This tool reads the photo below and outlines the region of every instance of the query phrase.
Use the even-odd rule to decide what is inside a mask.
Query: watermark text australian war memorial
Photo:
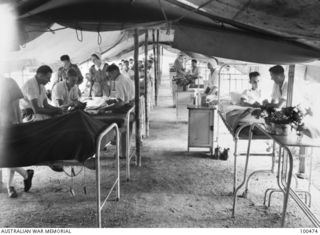
[[[0,234],[71,234],[71,230],[69,229],[63,229],[45,228],[4,228],[0,229]]]

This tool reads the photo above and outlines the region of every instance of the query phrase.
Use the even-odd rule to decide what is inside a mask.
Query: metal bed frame
[[[96,140],[95,162],[96,164],[96,197],[97,202],[96,206],[97,210],[97,227],[100,228],[102,227],[102,211],[114,189],[116,189],[116,200],[118,201],[120,198],[120,162],[119,158],[120,140],[120,134],[119,129],[116,123],[113,123],[100,133]],[[115,156],[116,164],[116,178],[113,183],[112,187],[109,190],[106,197],[101,202],[101,163],[100,165],[101,157],[101,151],[109,142],[104,146],[102,146],[102,141],[111,131],[115,131],[116,135],[116,152]],[[79,162],[70,160],[72,161],[66,161],[68,164],[68,166],[75,166],[80,164]],[[2,172],[0,168],[0,187],[2,187]]]
[[[134,156],[135,160],[135,164],[137,165],[137,157],[135,153],[135,151],[131,151],[131,147],[130,130],[130,117],[133,112],[134,112],[135,108],[135,106],[134,106],[127,112],[126,117],[126,180],[129,181],[130,179],[130,166],[131,160]],[[132,132],[134,129],[134,127],[132,127]]]
[[[116,188],[116,201],[120,200],[120,169],[119,148],[120,139],[119,130],[117,124],[113,123],[105,130],[101,133],[100,134],[97,139],[96,150],[96,183],[97,205],[97,225],[100,229],[102,226],[102,210],[110,196],[114,188]],[[110,131],[115,130],[116,134],[116,157],[115,155],[116,163],[116,178],[106,197],[105,198],[101,204],[101,180],[100,176],[101,168],[100,162],[101,154],[101,150],[106,146],[101,146],[101,143],[103,139]]]
[[[126,113],[125,124],[125,131],[126,133],[125,138],[126,146],[125,152],[126,164],[126,180],[129,181],[130,179],[130,164],[133,157],[135,157],[135,162],[137,162],[135,151],[131,151],[131,147],[130,130],[130,117],[134,111],[135,110],[135,106],[134,106]],[[97,117],[93,117],[99,120],[101,118]],[[132,128],[132,132],[134,129],[135,128]]]
[[[220,68],[218,74],[218,105],[217,114],[218,112],[217,121],[217,135],[216,142],[219,147],[219,120],[221,119],[229,132],[232,136],[234,141],[234,169],[233,190],[233,194],[236,195],[237,191],[237,186],[236,188],[237,180],[237,156],[246,156],[246,153],[238,153],[238,144],[239,140],[249,140],[249,135],[248,138],[240,137],[240,132],[246,128],[250,128],[251,124],[243,124],[235,130],[228,124],[220,110],[220,93],[221,77],[221,73],[224,68],[230,66],[227,64],[223,64]],[[245,184],[245,189],[242,195],[246,199],[248,192],[249,182],[252,177],[257,174],[263,174],[274,173],[275,163],[275,142],[273,141],[272,149],[272,153],[255,153],[250,155],[257,156],[271,156],[271,170],[261,170],[253,171],[249,176]],[[237,204],[236,203],[236,196],[234,196],[233,201],[233,205]],[[232,217],[236,216],[235,215],[235,211],[233,208],[232,213]],[[266,139],[270,138],[263,138],[259,137],[261,138],[256,138],[261,140]]]
[[[282,213],[281,226],[284,228],[289,196],[295,201],[305,215],[306,215],[315,227],[320,227],[320,222],[316,216],[309,209],[311,200],[311,196],[310,192],[304,191],[295,191],[291,189],[291,182],[293,178],[293,157],[289,147],[316,147],[320,147],[320,144],[316,144],[312,143],[311,144],[301,143],[289,143],[276,137],[271,135],[267,132],[258,124],[250,124],[249,138],[246,157],[245,167],[243,179],[240,185],[236,189],[234,193],[233,208],[233,216],[236,208],[236,203],[237,193],[245,183],[247,179],[246,177],[248,166],[249,158],[251,154],[251,142],[253,138],[253,129],[255,128],[259,130],[267,137],[277,143],[280,147],[280,149],[278,157],[279,161],[277,169],[277,183],[280,190],[272,188],[268,188],[265,192],[264,197],[264,203],[266,203],[266,199],[269,192],[268,206],[270,206],[271,197],[274,192],[283,192],[284,197]],[[304,203],[297,193],[303,193],[309,197],[309,202],[306,197]],[[287,165],[290,165],[288,170]],[[284,153],[287,152],[286,156]]]
[[[252,125],[250,124],[244,124],[237,128],[236,132],[232,129],[230,125],[227,123],[222,114],[219,110],[218,112],[219,116],[218,116],[223,122],[226,127],[232,136],[234,141],[234,173],[233,190],[234,194],[236,189],[237,175],[237,157],[240,156],[245,156],[248,154],[244,153],[238,153],[238,144],[239,140],[249,140],[249,136],[246,138],[240,137],[240,134],[243,129],[248,128]],[[249,180],[255,175],[257,174],[261,174],[274,173],[275,163],[275,143],[273,142],[272,152],[270,153],[255,153],[250,155],[255,156],[271,156],[271,169],[269,170],[261,170],[253,171],[249,176],[247,181],[246,182],[245,189],[242,196],[246,198],[248,191],[249,184]],[[255,140],[267,140],[270,138],[262,138],[260,137]],[[234,211],[231,216],[234,217]]]

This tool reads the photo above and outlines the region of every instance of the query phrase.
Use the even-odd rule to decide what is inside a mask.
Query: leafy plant
[[[180,78],[182,77],[174,78],[173,81],[175,81],[177,85],[182,86],[186,86],[192,83],[193,83],[194,79],[192,76],[188,75],[184,76],[186,77]]]
[[[270,107],[266,107],[262,106],[260,109],[256,109],[253,113],[253,115],[257,118],[264,118],[266,123],[266,124],[270,125],[271,123],[278,124],[289,125],[293,128],[297,130],[301,130],[304,124],[303,123],[303,119],[304,115],[302,111],[297,106],[291,107],[286,107],[279,110]]]

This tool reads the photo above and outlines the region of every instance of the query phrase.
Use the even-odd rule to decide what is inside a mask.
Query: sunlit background
[[[5,4],[0,4],[0,30],[1,34],[0,45],[0,75],[2,75],[5,71],[5,63],[4,63],[12,47],[15,40],[15,34],[16,30],[15,19],[12,6],[7,3]]]

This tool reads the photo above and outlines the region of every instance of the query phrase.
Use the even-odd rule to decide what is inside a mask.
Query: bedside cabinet
[[[214,131],[214,115],[215,107],[206,107],[191,105],[187,107],[189,112],[188,127],[188,151],[190,151],[190,148],[208,148],[212,156],[213,153]]]

